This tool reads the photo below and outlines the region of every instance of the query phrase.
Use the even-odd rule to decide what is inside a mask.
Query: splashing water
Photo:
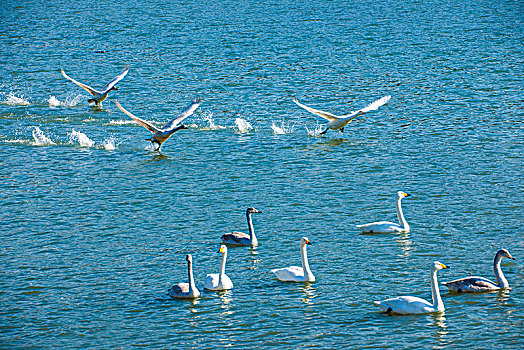
[[[208,122],[208,126],[204,129],[210,130],[225,129],[225,127],[224,126],[216,125],[213,118],[213,114],[212,112],[202,116],[202,117],[204,120],[204,121]]]
[[[247,132],[253,128],[250,123],[245,120],[240,118],[236,118],[235,121],[236,124],[240,133],[244,133]]]
[[[5,103],[11,105],[28,105],[30,104],[29,101],[22,96],[23,97],[18,97],[11,92],[7,97]]]
[[[282,122],[281,126],[277,126],[274,121],[271,126],[271,127],[274,133],[279,135],[284,134],[292,133],[294,129],[295,124],[290,125],[285,123],[286,122]]]
[[[84,97],[84,96],[80,94],[81,95],[71,95],[67,97],[66,98],[64,102],[59,101],[55,96],[50,96],[49,100],[48,101],[50,107],[64,106],[71,107],[75,107]]]
[[[42,130],[38,127],[37,126],[33,126],[32,134],[34,141],[30,144],[37,146],[44,146],[55,145],[57,144],[50,139],[51,138],[46,137]]]
[[[77,142],[82,147],[93,147],[95,143],[95,142],[88,137],[88,136],[81,132],[78,132],[73,129],[69,136],[70,143],[74,143]]]
[[[308,136],[316,137],[320,136],[321,132],[323,132],[324,128],[322,125],[318,125],[315,127],[316,128],[311,130],[306,127],[306,129]]]
[[[122,125],[135,124],[137,123],[133,120],[112,120],[107,124],[112,125]]]
[[[57,100],[55,96],[50,96],[49,100],[48,101],[50,107],[56,107],[61,105],[61,102],[58,100]]]
[[[108,150],[115,150],[117,147],[117,145],[113,136],[112,136],[108,139],[104,140],[103,144],[102,144],[105,149]]]

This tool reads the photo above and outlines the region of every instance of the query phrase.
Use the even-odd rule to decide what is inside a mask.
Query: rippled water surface
[[[523,11],[519,1],[403,1],[399,2],[341,1],[207,1],[13,2],[0,3],[0,202],[1,207],[0,286],[0,348],[177,348],[370,348],[517,348],[522,345],[524,314],[523,223]],[[453,267],[439,272],[440,282],[475,274],[493,279],[492,262],[496,250],[506,247],[517,260],[503,260],[502,268],[513,290],[475,295],[441,293],[446,309],[441,315],[391,316],[381,313],[372,301],[405,294],[431,299],[429,268],[434,259]],[[247,231],[244,211],[251,205],[264,212],[253,217],[260,245],[256,249],[230,248],[226,270],[235,287],[226,293],[205,292],[195,302],[171,300],[165,293],[173,283],[186,281],[185,254],[193,254],[195,277],[200,290],[206,274],[219,271],[219,236],[233,230]],[[156,153],[145,140],[150,134],[115,107],[116,100],[136,115],[161,126],[200,95],[203,102],[194,115],[184,121],[190,129],[179,131]],[[325,121],[296,106],[291,99],[341,115],[358,109],[387,94],[393,97],[387,105],[354,120],[343,133],[330,131],[323,137],[314,136]],[[394,195],[399,189],[412,194],[402,202],[411,230],[409,234],[361,235],[355,225],[377,220],[395,221]],[[317,281],[308,285],[276,281],[270,269],[300,264],[298,241],[303,236],[310,238],[309,260]],[[98,110],[87,105],[88,94],[61,76],[61,67],[73,78],[99,89],[128,64],[131,70]]]

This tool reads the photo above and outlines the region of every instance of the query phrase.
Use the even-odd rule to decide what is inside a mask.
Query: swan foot
[[[388,308],[386,311],[386,313],[391,314],[393,310],[391,309],[393,308],[389,307]]]
[[[326,128],[325,130],[320,133],[320,135],[325,135],[329,129],[330,128]]]
[[[339,129],[342,134],[344,131],[344,127],[343,127]]]

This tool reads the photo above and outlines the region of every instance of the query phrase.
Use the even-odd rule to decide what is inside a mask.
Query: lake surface
[[[523,345],[524,317],[523,152],[524,38],[522,5],[516,1],[468,1],[463,2],[275,1],[156,2],[124,1],[100,2],[3,2],[0,6],[0,235],[0,347],[5,348],[337,348],[516,348]],[[475,295],[451,294],[441,288],[445,313],[419,316],[387,316],[372,301],[411,294],[431,301],[429,267],[435,259],[452,267],[439,272],[440,282],[477,274],[494,280],[492,264],[496,251],[506,247],[517,260],[503,260],[502,268],[513,290]],[[226,270],[235,287],[226,293],[205,292],[195,302],[170,299],[165,293],[172,284],[187,281],[185,254],[193,254],[195,279],[201,292],[206,274],[218,272],[220,235],[233,230],[248,232],[244,212],[251,205],[264,212],[252,217],[259,241],[258,248],[230,248]],[[160,126],[182,110],[197,96],[203,97],[201,106],[185,123],[190,129],[179,131],[156,153],[145,139],[152,135],[115,107],[117,99],[129,111]],[[315,134],[326,122],[293,104],[292,99],[339,115],[357,110],[385,95],[393,96],[387,105],[354,120],[342,133],[329,131],[323,138]],[[378,220],[396,221],[394,195],[399,189],[412,195],[403,200],[404,213],[412,231],[408,234],[361,235],[355,225]],[[299,239],[309,237],[309,262],[317,281],[310,284],[277,282],[270,269],[300,264]],[[80,81],[99,89],[128,64],[130,71],[99,109],[89,107],[87,93],[61,76],[60,69]],[[275,134],[272,125],[284,130]]]

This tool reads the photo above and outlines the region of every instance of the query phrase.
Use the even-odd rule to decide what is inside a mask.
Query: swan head
[[[437,261],[434,261],[431,267],[432,272],[433,271],[436,271],[444,269],[450,268],[450,267],[443,264]]]
[[[509,252],[509,251],[505,249],[502,249],[497,252],[497,255],[501,255],[500,256],[508,258],[512,260],[516,260]]]
[[[311,243],[307,237],[302,237],[300,241],[300,245],[302,246],[307,245],[311,245]]]
[[[192,258],[191,254],[187,254],[186,256],[186,260],[188,263],[189,264],[193,263],[192,262]]]
[[[218,253],[226,254],[227,252],[227,247],[225,245],[221,245],[219,250]]]
[[[402,191],[398,191],[397,194],[397,198],[400,199],[410,196],[409,194]]]
[[[247,214],[259,213],[263,213],[262,212],[258,210],[253,207],[249,207],[248,209],[247,207]]]

